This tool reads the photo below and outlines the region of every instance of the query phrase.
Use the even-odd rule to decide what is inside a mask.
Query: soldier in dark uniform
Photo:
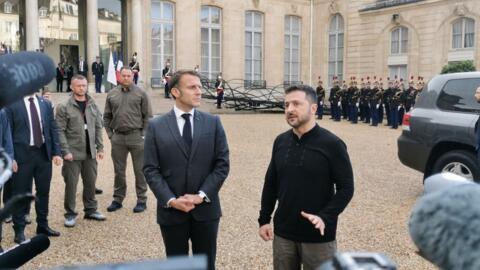
[[[398,119],[399,125],[402,125],[403,117],[404,113],[405,114],[407,103],[407,98],[409,93],[407,88],[406,90],[403,79],[404,78],[400,78],[399,88],[400,88],[400,100],[399,117]]]
[[[412,106],[414,105],[417,91],[414,86],[414,78],[412,75],[409,82],[409,87],[407,90],[407,94],[405,102],[405,112],[409,112]]]
[[[343,80],[341,89],[341,91],[342,89],[340,98],[341,100],[341,111],[343,119],[347,119],[348,117],[348,88],[345,80]]]
[[[68,65],[67,70],[66,68],[67,82],[67,92],[71,92],[71,90],[70,86],[72,78],[74,74],[74,69],[72,65]]]
[[[95,79],[95,87],[96,93],[101,93],[101,89],[102,81],[104,73],[104,65],[99,56],[98,57],[97,55],[96,60],[92,65],[92,74],[94,75]]]
[[[360,91],[359,101],[359,105],[360,121],[364,121],[365,117],[365,110],[364,106],[365,102],[366,88],[365,82],[363,78],[361,78]]]
[[[355,91],[354,78],[355,77],[350,77],[350,80],[349,87],[347,90],[347,94],[348,108],[347,106],[348,119],[349,121],[353,121],[353,108],[354,104],[352,102],[352,97]]]
[[[391,126],[391,119],[390,104],[393,93],[393,84],[389,77],[387,77],[388,85],[387,89],[385,89],[383,94],[383,98],[382,98],[385,109],[385,113],[387,118],[387,122],[386,126]]]
[[[372,91],[370,79],[371,78],[367,77],[367,81],[366,86],[364,93],[364,115],[365,113],[364,123],[370,124],[371,115],[370,104],[370,100],[372,95]]]
[[[317,117],[318,119],[322,119],[323,117],[323,113],[324,107],[323,109],[325,94],[325,90],[323,87],[323,83],[320,76],[319,77],[318,85],[316,89],[317,97],[317,103],[318,107],[317,112]]]
[[[374,85],[372,89],[370,91],[369,100],[369,104],[371,119],[372,121],[371,126],[377,126],[378,124],[378,110],[379,106],[380,98],[379,90],[377,81],[374,81]],[[376,80],[375,76],[373,80]]]
[[[399,120],[399,115],[400,97],[401,93],[398,85],[398,81],[395,80],[393,84],[390,101],[389,107],[390,107],[391,128],[396,129],[398,128]]]
[[[164,86],[165,98],[170,98],[170,90],[169,81],[173,73],[171,70],[171,67],[170,60],[167,60],[165,67],[162,71],[162,75]]]
[[[383,100],[384,90],[382,78],[380,78],[379,81],[379,89],[381,96],[379,103],[378,114],[378,124],[382,124],[383,123],[384,115],[384,104]]]
[[[340,121],[340,103],[340,95],[339,97],[340,88],[338,84],[338,80],[336,76],[334,76],[333,79],[333,86],[330,91],[329,102],[330,100],[331,105],[331,109],[332,119],[335,121]]]
[[[360,91],[357,87],[357,83],[354,76],[353,80],[353,84],[351,97],[350,102],[351,106],[350,111],[351,109],[351,123],[353,124],[357,124],[358,120],[359,98],[360,100]]]

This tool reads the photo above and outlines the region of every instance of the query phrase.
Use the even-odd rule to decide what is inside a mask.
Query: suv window
[[[480,112],[480,104],[475,100],[474,95],[477,88],[480,87],[480,78],[470,78],[468,79],[456,79],[450,80],[446,83],[441,92],[437,101],[437,105],[440,109],[453,111],[474,112]]]

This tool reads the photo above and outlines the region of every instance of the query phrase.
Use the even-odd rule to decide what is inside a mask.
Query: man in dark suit
[[[36,195],[35,207],[37,215],[37,234],[44,234],[48,236],[60,236],[59,232],[55,231],[49,227],[47,218],[48,214],[49,194],[51,178],[52,178],[52,159],[56,166],[61,165],[62,161],[56,123],[55,122],[51,103],[35,95],[30,95],[6,108],[7,115],[11,126],[14,150],[13,173],[12,183],[13,195],[31,192],[32,182],[35,179]],[[24,216],[28,213],[27,206],[13,214],[13,219],[15,235],[14,242],[19,243],[25,241],[24,229],[26,224]]]
[[[193,71],[177,71],[171,79],[171,92],[175,100],[174,108],[167,114],[153,119],[149,123],[145,139],[144,173],[148,184],[158,200],[157,205],[157,222],[160,226],[163,238],[167,256],[188,255],[189,251],[189,240],[191,240],[193,254],[204,254],[208,256],[209,269],[215,269],[216,242],[221,211],[218,193],[229,172],[229,151],[225,133],[219,118],[194,109],[200,105],[201,97],[201,84],[199,74]]]
[[[95,87],[96,93],[101,93],[102,78],[104,74],[104,66],[99,56],[96,57],[96,63],[95,61],[92,65],[92,74],[94,75],[95,79]]]
[[[65,70],[61,63],[58,63],[58,65],[56,69],[56,81],[57,85],[56,86],[56,91],[59,92],[63,92],[63,82],[64,78]]]
[[[83,58],[84,57],[80,57],[77,68],[79,74],[84,75],[82,76],[87,77],[88,67],[88,66],[86,62]]]

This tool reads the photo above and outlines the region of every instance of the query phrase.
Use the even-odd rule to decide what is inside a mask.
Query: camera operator
[[[13,146],[11,134],[10,127],[6,113],[4,109],[0,109],[0,145],[7,153],[9,157],[13,159]],[[4,184],[3,190],[3,202],[6,203],[10,199],[12,190],[11,189],[11,182],[9,181]],[[2,225],[3,221],[0,221],[0,252],[3,252],[3,249],[1,245],[2,235]]]

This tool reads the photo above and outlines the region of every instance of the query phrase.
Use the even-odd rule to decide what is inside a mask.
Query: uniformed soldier
[[[380,98],[378,85],[378,81],[376,81],[376,76],[374,76],[374,83],[373,87],[370,91],[369,100],[369,108],[371,119],[372,121],[371,126],[377,126],[378,124],[378,113]]]
[[[414,86],[414,77],[412,76],[411,75],[409,83],[409,87],[407,90],[406,96],[405,99],[405,112],[409,112],[411,108],[414,104],[415,103],[416,91],[417,91]]]
[[[318,119],[322,119],[323,118],[323,114],[324,108],[323,109],[324,104],[325,94],[325,90],[323,87],[323,83],[320,76],[317,78],[319,79],[317,89],[316,87],[317,99],[317,103],[318,107],[317,112],[317,117]]]
[[[359,101],[360,99],[360,89],[358,89],[357,84],[355,77],[353,79],[353,88],[351,97],[350,101],[351,105],[351,123],[353,124],[357,124],[358,120]]]
[[[335,75],[333,78],[333,86],[331,89],[330,93],[329,100],[331,104],[331,109],[332,119],[335,121],[340,121],[340,94],[340,89],[338,79]]]
[[[347,119],[348,117],[348,89],[347,84],[345,80],[343,80],[341,88],[341,93],[340,97],[341,101],[341,111],[342,113],[343,119]]]
[[[379,119],[378,123],[381,124],[383,123],[384,115],[384,104],[383,100],[384,90],[382,78],[380,78],[379,81],[379,89],[381,96],[379,103],[378,114],[379,117],[377,118]]]
[[[364,123],[370,124],[371,114],[370,105],[370,101],[372,93],[371,83],[370,81],[370,77],[367,77],[366,88],[365,87],[364,98],[364,112],[365,114]]]
[[[390,77],[387,77],[388,86],[387,89],[384,90],[383,98],[383,102],[387,119],[387,126],[391,126],[391,119],[390,104],[393,93],[393,83],[390,79]]]
[[[360,121],[364,121],[365,119],[365,107],[366,99],[365,101],[366,95],[366,85],[364,79],[365,78],[361,78],[360,90],[359,103]]]
[[[350,77],[350,83],[349,87],[347,91],[347,95],[348,105],[347,109],[348,119],[349,121],[353,121],[353,108],[354,104],[352,102],[352,97],[355,91],[355,88],[354,77]]]
[[[400,78],[399,88],[400,90],[400,104],[398,116],[398,124],[401,125],[402,125],[403,116],[405,113],[405,109],[407,102],[408,91],[405,87],[403,79],[404,78]]]
[[[396,129],[398,128],[399,121],[399,119],[400,96],[401,92],[400,93],[399,85],[397,80],[396,79],[392,85],[391,96],[389,105],[390,109],[390,114],[391,128]]]

